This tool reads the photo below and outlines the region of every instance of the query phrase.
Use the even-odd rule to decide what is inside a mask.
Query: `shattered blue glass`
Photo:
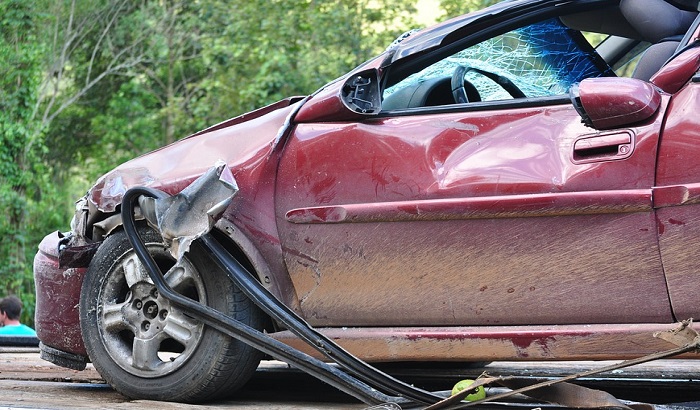
[[[426,80],[438,77],[450,77],[459,65],[469,66],[509,78],[527,97],[541,97],[565,94],[572,85],[586,78],[611,75],[611,71],[588,45],[580,34],[564,26],[557,17],[514,30],[479,43],[442,60],[414,74],[385,90],[384,98],[400,89],[417,85]],[[479,92],[482,102],[514,98],[494,81],[473,71],[468,71],[464,79],[473,84]]]

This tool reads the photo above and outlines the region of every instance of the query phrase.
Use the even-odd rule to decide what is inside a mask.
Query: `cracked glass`
[[[400,90],[413,87],[417,89],[420,84],[436,78],[450,78],[458,66],[465,66],[482,71],[468,70],[463,80],[474,86],[478,94],[476,99],[470,98],[469,101],[491,101],[515,98],[494,80],[483,74],[485,72],[492,73],[494,79],[505,78],[514,84],[528,98],[551,96],[565,94],[572,85],[586,78],[614,75],[611,69],[597,54],[580,32],[568,28],[562,24],[557,17],[514,30],[487,40],[460,51],[408,77],[384,91],[384,99]]]

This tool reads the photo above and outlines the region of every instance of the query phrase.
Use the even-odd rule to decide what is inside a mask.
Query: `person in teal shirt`
[[[0,336],[36,336],[36,332],[30,327],[20,323],[19,319],[21,314],[22,306],[20,299],[15,296],[9,296],[4,298],[0,299],[0,323],[3,325],[0,328]]]

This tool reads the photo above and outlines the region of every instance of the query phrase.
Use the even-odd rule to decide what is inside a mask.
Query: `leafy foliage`
[[[37,177],[45,171],[39,159],[44,147],[41,142],[41,131],[33,128],[32,119],[36,101],[36,93],[40,79],[42,44],[38,41],[36,28],[42,18],[29,3],[19,0],[1,0],[0,5],[0,160],[0,211],[5,217],[0,220],[0,237],[4,240],[0,250],[0,281],[4,286],[4,294],[16,294],[26,302],[25,319],[32,317],[34,295],[30,266],[26,253],[27,246],[35,238],[27,228],[41,195]]]
[[[440,0],[440,5],[444,12],[444,18],[452,17],[472,11],[479,10],[497,3],[502,0]]]
[[[204,84],[209,93],[200,103],[213,108],[211,115],[217,119],[228,118],[233,114],[247,111],[291,95],[306,95],[379,52],[398,35],[414,25],[408,16],[414,9],[411,4],[398,5],[386,0],[344,0],[332,2],[301,0],[287,1],[251,2],[241,1],[235,8],[223,3],[224,8],[236,9],[236,18],[220,27],[219,36],[207,38],[205,59],[211,63],[220,62],[219,68]],[[211,15],[221,15],[225,9],[211,9]]]

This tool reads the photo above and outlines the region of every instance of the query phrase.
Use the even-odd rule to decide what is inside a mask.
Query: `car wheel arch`
[[[157,400],[196,401],[228,396],[241,387],[249,379],[262,356],[254,349],[230,338],[184,315],[174,306],[155,292],[130,269],[135,256],[123,229],[115,229],[95,255],[88,269],[92,274],[86,276],[82,286],[80,298],[80,327],[87,352],[98,372],[116,389],[128,397]],[[184,274],[175,276],[180,287],[179,292],[212,307],[257,329],[264,329],[267,315],[255,308],[225,277],[221,276],[213,261],[209,260],[198,246],[182,264]],[[158,263],[174,264],[175,260],[170,255],[158,232],[139,222],[140,235]],[[187,329],[177,337],[166,329],[172,325]],[[152,316],[146,311],[149,304],[161,310]],[[169,361],[165,355],[171,354],[175,354]],[[134,343],[138,336],[143,343]]]
[[[274,251],[271,255],[264,253],[241,228],[223,218],[216,223],[212,234],[226,249],[239,262],[271,293],[279,300],[299,314],[301,313],[299,300],[285,264],[280,246],[275,246]]]
[[[299,313],[301,312],[299,300],[283,261],[282,251],[279,247],[274,254],[267,257],[250,238],[243,228],[236,225],[225,218],[221,218],[216,224],[210,233],[269,291],[282,302]],[[118,212],[107,215],[102,219],[92,224],[92,239],[96,242],[102,241],[123,227],[122,215]],[[143,220],[140,210],[136,207],[136,220]],[[276,265],[275,261],[280,261]]]
[[[281,300],[293,306],[298,306],[298,301],[295,292],[289,292],[289,288],[284,286],[285,279],[291,284],[288,274],[274,274],[262,255],[255,246],[238,227],[222,219],[215,226],[210,233],[233,255],[235,259],[274,295]],[[123,221],[120,213],[114,213],[93,224],[93,242],[102,242],[109,236],[123,228]],[[139,210],[136,206],[136,221],[145,221]]]

